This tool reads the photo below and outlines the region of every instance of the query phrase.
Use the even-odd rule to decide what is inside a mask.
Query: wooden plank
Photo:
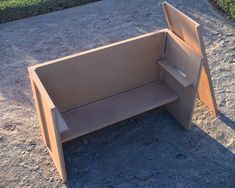
[[[193,83],[186,77],[188,76],[181,71],[181,70],[176,67],[171,63],[165,59],[161,60],[157,62],[162,66],[162,68],[173,76],[182,86],[187,87],[191,85]]]
[[[95,48],[94,48],[84,51],[70,55],[56,59],[46,62],[31,66],[30,69],[36,69],[40,67],[47,66],[45,65],[57,64],[61,62],[67,61],[74,60],[78,57],[85,55],[108,48],[115,46],[122,45],[126,43],[127,43],[142,39],[143,38],[150,37],[152,36],[166,33],[168,29],[162,29],[152,32],[150,32],[145,34],[130,38],[116,42],[106,45]]]
[[[190,46],[189,46],[177,36],[173,32],[169,31],[166,38],[167,42],[166,43],[166,47],[165,58],[177,67],[179,67],[189,78],[189,79],[193,84],[185,88],[179,81],[174,78],[172,74],[166,71],[162,72],[162,80],[178,95],[178,100],[172,103],[166,105],[167,109],[172,115],[184,128],[189,129],[191,128],[191,120],[194,108],[196,98],[199,79],[201,71],[203,65],[202,61],[203,61],[202,57],[195,53]]]
[[[148,35],[143,37],[139,37],[134,40],[130,40],[107,47],[98,49],[88,53],[83,53],[72,58],[60,61],[56,63],[47,64],[36,69],[37,73],[42,81],[50,96],[60,111],[61,112],[65,112],[75,108],[83,106],[96,101],[125,91],[148,83],[160,79],[160,66],[156,63],[161,57],[163,53],[165,32],[160,32]]]
[[[60,112],[59,111],[55,113],[56,120],[60,134],[61,133],[69,130],[68,126],[64,120]]]
[[[210,77],[208,73],[209,73],[209,69],[206,69],[207,65],[206,60],[204,67],[203,67],[199,83],[198,92],[199,97],[200,99],[209,109],[211,111],[217,116],[218,115],[218,111],[215,97],[212,85],[212,82]]]
[[[56,115],[59,112],[54,105],[42,84],[40,80],[34,71],[35,70],[30,70],[29,73],[30,78],[33,84],[33,85],[36,95],[35,94],[36,99],[37,109],[38,109],[42,125],[41,127],[43,135],[44,138],[45,136],[45,142],[47,146],[47,148],[51,156],[57,170],[62,179],[64,183],[67,179],[63,153],[59,130],[58,131]]]
[[[50,108],[55,108],[55,106],[53,102],[47,92],[44,86],[38,76],[35,71],[37,70],[35,69],[32,67],[31,66],[31,70],[29,67],[29,75],[30,77],[33,81],[36,86],[40,92],[40,93],[45,100],[47,104]]]
[[[170,31],[169,30],[166,36],[166,41],[167,39],[165,50],[165,59],[166,59],[170,62],[176,67],[186,74],[189,80],[194,84],[194,88],[197,84],[199,69],[201,63],[202,57],[198,54],[188,45],[181,39],[172,32]]]
[[[50,139],[52,147],[51,154],[53,156],[52,158],[57,169],[59,173],[63,183],[67,181],[67,174],[65,166],[63,151],[61,138],[60,133],[57,126],[58,123],[56,118],[56,114],[60,113],[59,112],[57,108],[53,108],[52,110],[51,108],[51,115],[47,114],[51,117],[52,117],[52,122],[49,131],[50,135]]]
[[[172,32],[176,34],[178,36],[189,45],[199,54],[204,57],[204,67],[203,67],[199,83],[198,92],[200,100],[207,105],[210,110],[216,115],[218,114],[217,106],[210,75],[209,66],[203,41],[201,33],[201,29],[199,24],[189,17],[168,3],[164,1],[163,5],[168,24],[168,26]]]
[[[166,84],[159,82],[154,82],[144,86],[122,93],[94,103],[63,114],[63,116],[69,127],[69,131],[62,133],[62,141],[65,142],[72,139],[112,124],[125,119],[166,104],[174,101],[178,98],[175,94]]]
[[[189,87],[184,87],[176,80],[172,77],[172,75],[167,72],[164,72],[162,78],[165,83],[171,88],[172,88],[177,95],[178,96],[178,100],[172,103],[166,105],[166,108],[173,117],[186,129],[190,129],[191,127],[191,120],[193,112],[194,106],[195,101],[197,92],[196,91],[193,85],[187,86]]]
[[[217,106],[214,92],[211,78],[210,73],[208,61],[204,44],[202,36],[200,27],[197,27],[197,32],[199,41],[199,45],[200,45],[196,50],[205,57],[205,60],[201,75],[199,83],[198,91],[199,97],[202,102],[206,104],[210,111],[211,111],[216,115],[218,115],[218,110]]]
[[[200,25],[199,24],[189,17],[174,7],[170,4],[166,2],[163,3],[164,10],[166,17],[169,29],[175,34],[189,45],[194,49],[196,49],[199,45],[198,36],[196,31],[196,27]]]
[[[40,129],[43,139],[44,142],[47,147],[49,147],[49,137],[46,127],[45,129],[46,124],[45,120],[42,106],[41,101],[41,97],[39,92],[37,88],[34,83],[33,79],[31,75],[31,72],[34,71],[30,68],[28,69],[30,81],[33,94],[35,107],[37,112],[39,123]]]

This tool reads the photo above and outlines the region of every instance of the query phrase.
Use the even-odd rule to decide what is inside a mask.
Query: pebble
[[[2,127],[6,130],[9,131],[14,131],[16,127],[16,125],[14,124],[6,124]]]
[[[142,180],[146,180],[152,177],[153,175],[153,173],[151,171],[142,169],[138,171],[137,172],[135,177],[139,180],[144,181]]]
[[[5,138],[2,136],[0,136],[0,142],[4,142]]]
[[[177,153],[179,154],[175,155],[175,158],[178,159],[182,160],[187,158],[187,156],[181,153]]]
[[[39,165],[37,165],[32,169],[35,171],[37,171],[39,169]]]
[[[89,141],[87,139],[83,139],[82,141],[84,145],[85,143],[85,145],[89,144]]]

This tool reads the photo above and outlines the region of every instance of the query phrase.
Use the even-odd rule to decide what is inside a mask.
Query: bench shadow
[[[156,109],[118,123],[108,127],[63,144],[64,154],[68,176],[67,187],[90,187],[94,188],[99,187],[106,188],[143,187],[235,187],[235,159],[234,154],[206,133],[195,124],[190,131],[184,131],[169,113],[163,110]],[[231,125],[229,120],[223,116],[224,121]]]
[[[234,130],[235,130],[235,121],[233,120],[232,120],[223,113],[219,111],[218,114],[217,118],[218,118],[225,124]]]

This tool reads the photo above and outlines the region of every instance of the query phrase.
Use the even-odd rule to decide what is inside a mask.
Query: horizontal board
[[[182,86],[186,87],[191,85],[192,83],[182,71],[174,66],[174,65],[165,59],[161,60],[157,62],[161,65],[161,67],[175,78]]]
[[[61,133],[62,142],[68,141],[77,137],[107,126],[117,122],[136,115],[161,106],[169,103],[174,101],[178,98],[175,94],[167,85],[162,82],[154,82],[144,86],[131,90],[115,96],[110,97],[92,104],[79,108],[70,112],[64,113],[63,116],[69,128],[69,130],[65,132]]]

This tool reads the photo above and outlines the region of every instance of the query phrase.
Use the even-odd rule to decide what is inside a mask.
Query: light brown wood
[[[197,49],[196,50],[198,49],[198,52],[204,56],[205,61],[204,65],[202,69],[201,77],[200,78],[198,91],[199,97],[202,102],[206,104],[209,109],[210,110],[216,115],[218,115],[218,110],[217,106],[214,92],[211,78],[210,73],[209,66],[206,53],[205,47],[204,45],[200,27],[197,27],[198,38],[199,40],[199,45]]]
[[[200,79],[198,93],[200,100],[205,104],[206,104],[210,111],[211,111],[216,115],[218,115],[218,111],[216,103],[215,96],[213,90],[208,89],[213,87],[212,86],[211,78],[207,76],[209,75],[208,73],[210,69],[206,69],[207,66],[205,65],[202,70],[202,73]],[[207,64],[206,62],[205,64]]]
[[[58,127],[58,129],[60,133],[65,132],[69,130],[69,128],[65,121],[64,120],[64,119],[59,111],[58,110],[55,114],[56,120]]]
[[[164,47],[164,38],[165,32],[158,32],[143,37],[139,37],[134,40],[130,40],[107,47],[95,50],[89,53],[82,54],[70,59],[63,60],[56,63],[47,64],[47,66],[42,66],[37,68],[36,71],[43,83],[52,99],[60,111],[61,113],[96,101],[125,91],[126,90],[140,86],[159,79],[160,66],[156,63],[161,57]]]
[[[45,89],[40,80],[32,68],[29,72],[32,85],[33,92],[36,100],[35,101],[36,108],[38,112],[39,117],[41,126],[41,131],[48,150],[59,173],[61,178],[65,182],[67,179],[66,171],[64,162],[64,158],[63,154],[62,145],[58,128],[56,117],[56,113],[60,113],[59,112],[54,105],[47,93]]]
[[[169,29],[180,38],[183,40],[194,49],[196,49],[199,45],[198,35],[196,31],[199,24],[195,21],[177,9],[168,3],[166,2],[163,3],[164,10],[166,17]]]
[[[216,113],[216,106],[214,98],[206,55],[200,31],[199,24],[194,21],[167,3],[164,3],[164,8],[170,30],[166,29],[136,37],[76,54],[34,66],[29,69],[29,73],[41,130],[44,141],[56,167],[63,181],[67,179],[62,147],[62,143],[93,131],[97,130],[125,119],[158,107],[164,106],[181,125],[187,129],[191,128],[191,120],[198,90],[201,100],[204,102]]]
[[[147,111],[174,101],[178,98],[175,94],[166,84],[159,82],[154,82],[144,86],[124,92],[124,93],[110,97],[100,101],[94,103],[63,114],[63,116],[69,127],[69,131],[62,133],[62,141],[65,142],[80,136],[107,126],[117,122]]]
[[[186,44],[186,43],[173,33],[174,32],[169,31],[166,36],[165,59],[171,64],[183,71],[192,84],[186,87],[182,83],[180,79],[177,79],[175,75],[170,71],[163,71],[162,76],[162,80],[176,93],[179,98],[180,99],[172,103],[166,105],[167,110],[172,114],[179,123],[187,129],[191,128],[191,120],[194,108],[197,93],[198,83],[201,71],[203,65],[202,61],[202,57],[194,52],[191,47]]]
[[[185,74],[186,74],[188,79],[194,84],[194,88],[197,85],[199,69],[199,67],[201,63],[202,57],[198,54],[188,45],[177,36],[175,35],[170,31],[168,31],[166,41],[165,54],[165,58],[171,63]]]
[[[192,83],[187,77],[187,75],[180,70],[180,69],[176,67],[171,63],[165,59],[163,59],[157,62],[161,65],[161,67],[166,71],[174,77],[182,86],[186,87],[191,85]]]
[[[40,128],[41,133],[43,138],[43,140],[46,146],[49,147],[49,142],[48,144],[49,137],[46,127],[45,128],[46,124],[45,119],[43,117],[43,111],[42,111],[43,109],[41,105],[41,99],[39,97],[39,92],[35,85],[32,77],[30,76],[29,76],[32,90],[35,104],[35,107],[37,112]],[[33,71],[30,67],[28,71],[29,73],[29,75],[31,75],[31,71],[32,73]]]
[[[218,112],[214,93],[211,80],[210,75],[209,67],[206,54],[204,45],[201,33],[201,29],[199,24],[189,17],[168,3],[164,1],[163,5],[168,24],[169,27],[171,31],[181,38],[184,42],[191,46],[194,50],[204,58],[204,66],[201,75],[198,90],[199,97],[202,102],[206,104],[211,111],[217,116]]]

